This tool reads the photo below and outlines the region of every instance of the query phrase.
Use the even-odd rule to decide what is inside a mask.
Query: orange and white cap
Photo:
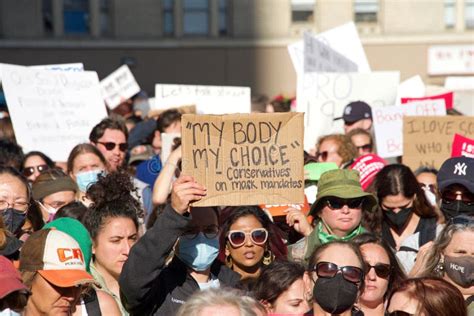
[[[61,231],[54,229],[43,229],[32,234],[27,240],[21,249],[20,258],[20,271],[30,271],[37,272],[43,277],[51,283],[59,287],[69,287],[84,284],[94,283],[94,279],[86,270],[83,254],[77,241],[67,234]]]

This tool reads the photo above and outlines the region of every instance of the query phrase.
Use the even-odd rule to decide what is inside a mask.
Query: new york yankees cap
[[[446,160],[442,165],[438,173],[437,178],[438,187],[441,192],[445,190],[447,186],[454,184],[458,184],[462,185],[472,193],[474,193],[474,158],[462,157],[454,157]]]

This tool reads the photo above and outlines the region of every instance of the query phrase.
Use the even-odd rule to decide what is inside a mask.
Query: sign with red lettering
[[[182,118],[182,174],[193,176],[196,181],[207,188],[207,196],[193,206],[222,206],[245,205],[274,204],[292,204],[304,202],[303,139],[303,113],[257,113],[255,114],[206,115],[185,114]]]
[[[373,121],[378,155],[384,158],[402,156],[403,154],[403,116],[442,116],[446,115],[446,109],[443,100],[427,100],[414,102],[404,105],[373,109]]]
[[[474,158],[474,139],[468,138],[458,134],[455,134],[454,137],[451,155],[451,157],[458,157],[463,156],[471,158]]]
[[[457,134],[470,138],[474,138],[474,116],[445,116],[443,117],[404,117],[403,127],[404,125],[403,163],[407,165],[414,170],[421,166],[427,166],[439,169],[442,163],[451,156],[454,135]]]
[[[448,110],[453,108],[453,98],[454,100],[453,92],[449,92],[449,93],[440,94],[440,95],[431,96],[416,98],[401,98],[401,104],[405,104],[417,101],[433,100],[442,99],[444,100],[447,111]]]

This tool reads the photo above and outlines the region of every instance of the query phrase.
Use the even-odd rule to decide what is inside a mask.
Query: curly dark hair
[[[22,169],[21,168],[21,162],[23,161],[24,155],[22,147],[13,142],[4,140],[0,140],[0,165],[10,166],[18,170]]]
[[[269,249],[277,259],[285,260],[287,256],[287,248],[283,241],[282,236],[283,234],[279,227],[273,223],[265,212],[259,206],[238,206],[236,207],[227,207],[222,210],[219,218],[221,227],[219,240],[220,242],[220,248],[219,259],[223,262],[225,262],[225,250],[227,239],[227,235],[231,227],[239,218],[247,216],[254,216],[268,232],[268,238],[267,242]]]
[[[100,138],[104,135],[106,129],[117,130],[121,131],[125,134],[125,139],[128,139],[128,131],[126,127],[125,122],[121,120],[108,118],[105,118],[95,126],[93,128],[89,136],[89,140],[94,143],[97,143]]]
[[[123,170],[110,173],[105,176],[99,176],[99,180],[88,188],[86,195],[93,202],[90,207],[84,219],[84,223],[94,241],[95,239],[109,218],[123,217],[131,219],[134,223],[137,229],[139,225],[138,218],[143,217],[144,213],[138,200],[132,195],[136,190],[129,175]]]

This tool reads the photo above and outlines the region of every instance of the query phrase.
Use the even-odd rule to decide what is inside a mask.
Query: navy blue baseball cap
[[[348,104],[344,109],[343,115],[344,116],[333,119],[335,120],[344,119],[342,120],[346,123],[354,123],[360,120],[365,119],[372,119],[372,111],[370,105],[363,101],[356,101]]]
[[[438,187],[440,192],[444,191],[449,185],[455,184],[459,184],[465,187],[469,192],[474,193],[474,158],[464,157],[454,157],[446,160],[442,165],[437,175],[437,179]]]

